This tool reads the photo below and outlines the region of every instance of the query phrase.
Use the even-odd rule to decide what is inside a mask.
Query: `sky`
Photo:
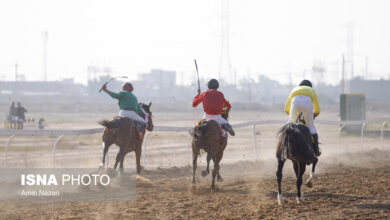
[[[15,62],[19,65],[18,72],[25,76],[26,80],[43,80],[43,47],[42,32],[48,30],[47,53],[48,80],[60,80],[66,78],[74,78],[76,82],[87,83],[87,66],[110,67],[113,75],[127,75],[132,80],[136,79],[138,74],[148,72],[153,68],[158,68],[178,71],[178,82],[190,83],[195,78],[194,57],[198,62],[200,76],[204,78],[218,77],[221,40],[221,0],[145,0],[141,1],[115,0],[110,1],[94,0],[69,0],[65,1],[51,0],[2,0],[0,4],[0,80],[15,80]],[[354,75],[371,79],[390,78],[390,4],[389,0],[275,0],[269,1],[247,0],[229,0],[230,53],[232,66],[239,78],[247,78],[258,79],[259,73],[283,83],[290,82],[297,83],[303,78],[335,84],[341,79],[341,55],[347,53],[347,23],[354,23],[353,42]],[[313,77],[311,70],[314,63],[322,63],[326,70],[324,77]],[[232,76],[224,74],[223,78],[231,80]],[[368,75],[364,73],[367,64]]]

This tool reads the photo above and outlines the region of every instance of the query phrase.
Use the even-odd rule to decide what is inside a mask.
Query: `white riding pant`
[[[228,124],[228,121],[224,119],[221,115],[211,115],[204,113],[203,119],[212,120],[216,121],[220,126],[224,124]]]
[[[300,112],[302,112],[306,125],[309,129],[312,135],[317,133],[314,123],[313,106],[311,98],[307,96],[302,95],[298,95],[293,98],[291,105],[289,117],[289,121],[292,122],[296,122],[298,116]]]
[[[148,124],[146,123],[148,122],[141,117],[135,112],[130,110],[120,110],[118,115],[122,117],[127,117],[133,120],[138,121],[142,123]]]

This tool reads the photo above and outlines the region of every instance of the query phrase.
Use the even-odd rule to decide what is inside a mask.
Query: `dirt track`
[[[32,218],[48,219],[67,218],[77,219],[81,218],[96,219],[119,218],[142,219],[205,219],[210,218],[225,219],[244,219],[265,218],[274,219],[278,218],[343,219],[386,219],[390,218],[390,163],[389,158],[390,152],[374,150],[369,152],[341,156],[347,163],[332,164],[320,160],[314,182],[314,187],[310,189],[303,186],[305,200],[304,204],[297,204],[295,200],[296,189],[295,180],[290,162],[284,167],[283,187],[286,204],[282,206],[277,206],[276,193],[277,187],[275,174],[275,161],[271,160],[264,162],[243,162],[227,165],[222,164],[221,173],[225,180],[221,183],[217,183],[218,191],[214,193],[209,193],[210,176],[203,178],[199,176],[203,167],[198,168],[197,175],[198,182],[195,187],[191,183],[191,167],[160,169],[150,171],[144,170],[142,177],[138,178],[137,185],[137,198],[135,202],[70,203],[51,204],[47,203],[0,203],[0,216],[5,219]]]

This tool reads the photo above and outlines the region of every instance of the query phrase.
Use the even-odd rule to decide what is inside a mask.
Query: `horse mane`
[[[294,123],[288,123],[282,127],[278,132],[278,137],[276,153],[276,158],[283,160],[289,159],[299,161],[308,164],[312,163],[314,159],[314,153],[312,148],[312,144],[311,135],[309,129],[305,126],[300,124]]]

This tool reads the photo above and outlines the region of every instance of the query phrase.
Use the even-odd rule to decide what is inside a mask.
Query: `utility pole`
[[[346,61],[349,65],[349,69],[350,79],[353,79],[354,77],[354,47],[353,49],[354,41],[354,35],[353,37],[354,31],[354,23],[350,22],[348,23],[347,24],[347,57]]]
[[[43,77],[44,81],[47,81],[47,46],[48,36],[48,32],[49,31],[45,30],[42,32],[43,48]]]
[[[342,71],[341,69],[342,73],[341,86],[341,94],[345,94],[345,58],[343,53],[342,55]]]
[[[368,67],[368,58],[366,55],[365,60],[365,79],[368,80],[369,80],[370,76],[369,78]]]
[[[181,80],[181,83],[180,83],[182,87],[184,86],[184,82],[183,71],[181,71],[180,75],[181,73],[181,78],[180,76]]]
[[[221,40],[220,56],[219,67],[218,78],[221,79],[221,77],[226,79],[230,79],[230,82],[234,81],[234,79],[232,79],[234,73],[233,72],[231,63],[230,52],[230,45],[229,18],[229,0],[221,0]]]
[[[14,87],[13,94],[16,94],[17,90],[18,73],[18,71],[19,65],[16,61],[14,65],[15,69],[15,76]]]

